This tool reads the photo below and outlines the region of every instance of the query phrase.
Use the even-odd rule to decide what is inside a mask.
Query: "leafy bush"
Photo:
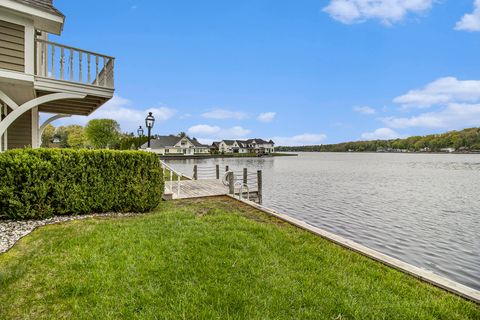
[[[27,149],[8,151],[0,155],[0,216],[14,219],[41,218],[55,215],[97,213],[110,212],[146,212],[156,207],[160,203],[164,185],[162,172],[159,163],[159,158],[154,154],[144,152],[130,151],[125,152],[104,150],[94,151],[90,150]]]

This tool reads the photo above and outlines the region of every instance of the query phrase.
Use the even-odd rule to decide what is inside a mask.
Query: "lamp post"
[[[137,131],[139,137],[138,148],[139,150],[141,147],[141,142],[144,132],[143,128],[141,127],[143,126],[139,126],[138,130]]]
[[[145,122],[146,126],[148,130],[148,139],[147,148],[150,149],[150,147],[151,129],[152,129],[154,125],[155,119],[152,114],[152,112],[149,112],[149,115],[146,117]]]

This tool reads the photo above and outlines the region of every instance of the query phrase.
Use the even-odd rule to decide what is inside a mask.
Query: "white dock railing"
[[[180,195],[181,189],[181,179],[186,176],[184,176],[184,174],[177,171],[163,161],[160,161],[163,173],[164,178],[165,176],[165,170],[169,171],[169,179],[165,184],[165,188],[171,193],[176,193],[177,197],[181,196]],[[174,190],[174,188],[174,175],[176,175],[176,185]]]
[[[72,82],[114,89],[114,64],[115,58],[110,56],[105,55],[41,39],[36,39],[36,52],[37,58],[36,62],[35,75],[46,78]]]

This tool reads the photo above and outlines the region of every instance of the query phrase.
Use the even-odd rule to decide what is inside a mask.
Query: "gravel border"
[[[111,217],[115,218],[137,216],[141,214],[135,213],[105,213],[103,214],[73,215],[65,216],[56,216],[41,220],[0,220],[0,254],[7,252],[19,240],[32,232],[37,228],[43,226],[77,220],[82,220],[90,218],[96,218]]]

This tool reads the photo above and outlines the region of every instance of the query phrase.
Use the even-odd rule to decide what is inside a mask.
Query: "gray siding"
[[[27,112],[19,117],[16,121],[12,123],[8,129],[7,133],[8,139],[8,149],[23,148],[32,145],[32,112]]]
[[[25,44],[25,31],[24,26],[14,24],[4,21],[0,20],[0,68],[10,70],[24,72],[25,68],[24,56]]]

